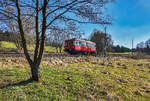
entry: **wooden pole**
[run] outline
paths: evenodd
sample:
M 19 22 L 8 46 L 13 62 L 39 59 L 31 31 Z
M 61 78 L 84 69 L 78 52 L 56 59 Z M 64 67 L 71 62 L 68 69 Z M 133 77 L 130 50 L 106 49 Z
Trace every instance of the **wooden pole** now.
M 133 57 L 133 52 L 134 40 L 132 38 L 132 55 Z

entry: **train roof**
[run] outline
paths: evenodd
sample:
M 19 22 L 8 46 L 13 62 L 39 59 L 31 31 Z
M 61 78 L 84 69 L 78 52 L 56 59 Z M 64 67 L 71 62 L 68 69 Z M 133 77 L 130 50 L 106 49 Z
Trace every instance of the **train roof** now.
M 91 44 L 96 44 L 94 42 L 90 41 L 85 41 Z
M 67 41 L 82 41 L 92 44 L 96 44 L 94 42 L 84 39 L 80 39 L 72 38 L 74 39 L 64 40 Z

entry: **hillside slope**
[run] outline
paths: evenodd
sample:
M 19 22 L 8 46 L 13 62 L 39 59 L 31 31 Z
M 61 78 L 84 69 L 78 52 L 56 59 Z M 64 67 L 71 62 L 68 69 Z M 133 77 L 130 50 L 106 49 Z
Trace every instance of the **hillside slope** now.
M 12 50 L 16 50 L 17 51 L 17 49 L 14 43 L 11 42 L 7 42 L 7 41 L 0 41 L 0 44 L 1 45 L 0 48 L 2 48 L 2 49 L 0 49 L 1 51 L 6 51 L 5 53 L 9 52 L 9 49 L 10 51 Z M 56 52 L 56 48 L 51 46 L 45 46 L 45 48 L 44 49 L 46 52 Z M 27 47 L 29 50 L 31 50 L 31 51 L 34 50 L 34 46 L 31 45 Z M 5 48 L 7 48 L 5 49 Z M 10 50 L 10 49 L 12 49 Z M 2 49 L 3 49 L 3 50 Z

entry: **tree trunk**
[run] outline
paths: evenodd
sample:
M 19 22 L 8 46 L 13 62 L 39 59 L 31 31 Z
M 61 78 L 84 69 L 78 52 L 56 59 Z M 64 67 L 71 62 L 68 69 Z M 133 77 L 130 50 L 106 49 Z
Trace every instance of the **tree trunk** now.
M 27 44 L 24 31 L 23 26 L 22 20 L 21 17 L 21 9 L 19 4 L 19 0 L 16 0 L 16 5 L 18 14 L 17 17 L 19 28 L 20 33 L 21 37 L 22 47 L 23 47 L 25 56 L 29 64 L 30 64 L 32 76 L 32 79 L 35 81 L 41 82 L 40 67 L 41 60 L 43 55 L 44 49 L 45 38 L 46 28 L 46 22 L 47 24 L 46 17 L 46 10 L 48 2 L 47 0 L 44 0 L 44 4 L 42 10 L 42 15 L 43 19 L 42 23 L 41 42 L 40 39 L 39 35 L 40 35 L 39 31 L 38 27 L 39 29 L 39 22 L 38 24 L 39 14 L 39 0 L 35 1 L 37 2 L 36 5 L 37 9 L 36 7 L 36 47 L 34 53 L 34 60 L 32 60 L 28 52 L 27 48 Z
M 56 53 L 58 54 L 59 53 L 58 48 L 57 46 L 56 48 Z
M 37 65 L 32 65 L 31 67 L 32 79 L 35 81 L 41 82 L 42 81 L 40 73 L 40 67 Z
M 62 47 L 59 47 L 59 52 L 62 53 Z

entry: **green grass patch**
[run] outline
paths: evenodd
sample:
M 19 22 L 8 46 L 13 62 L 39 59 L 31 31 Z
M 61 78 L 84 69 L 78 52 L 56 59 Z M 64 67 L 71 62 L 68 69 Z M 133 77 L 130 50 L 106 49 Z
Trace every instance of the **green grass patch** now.
M 56 52 L 56 48 L 54 47 L 49 46 L 45 46 L 44 49 L 45 51 L 50 52 Z
M 13 42 L 1 41 L 0 42 L 0 47 L 10 49 L 16 49 L 16 47 L 14 43 Z M 56 52 L 56 48 L 51 46 L 45 46 L 44 50 L 47 52 Z M 27 46 L 28 50 L 34 50 L 35 46 L 36 45 L 29 45 Z
M 120 52 L 122 53 L 118 52 L 114 52 L 116 53 L 110 52 L 107 54 L 112 55 L 131 55 L 133 53 L 129 52 Z
M 16 49 L 16 48 L 15 44 L 11 42 L 1 41 L 0 40 L 1 47 L 6 48 L 12 48 Z
M 107 61 L 102 65 L 102 61 L 92 62 L 77 63 L 73 64 L 53 66 L 41 66 L 41 72 L 43 81 L 42 83 L 32 82 L 28 80 L 31 76 L 29 67 L 19 67 L 14 65 L 10 68 L 11 67 L 0 68 L 0 86 L 6 86 L 0 89 L 0 100 L 3 101 L 88 101 L 86 100 L 93 101 L 146 101 L 150 101 L 150 96 L 148 90 L 150 90 L 150 76 L 149 71 L 150 73 L 149 67 L 150 63 L 146 60 L 138 60 L 118 58 L 119 59 L 112 59 L 111 61 Z M 137 65 L 141 63 L 143 65 Z M 123 67 L 126 66 L 126 68 Z

